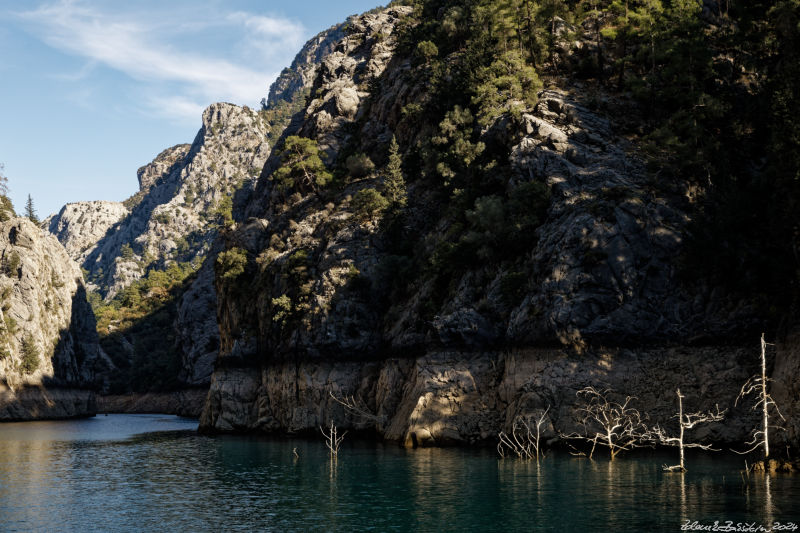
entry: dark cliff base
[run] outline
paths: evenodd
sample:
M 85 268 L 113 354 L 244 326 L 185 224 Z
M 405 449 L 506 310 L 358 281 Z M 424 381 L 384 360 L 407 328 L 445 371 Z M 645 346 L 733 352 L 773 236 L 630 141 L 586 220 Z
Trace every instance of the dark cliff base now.
M 676 388 L 685 395 L 684 408 L 691 410 L 728 409 L 725 420 L 698 428 L 692 438 L 732 448 L 748 440 L 750 431 L 759 423 L 748 404 L 734 403 L 742 384 L 755 370 L 758 350 L 747 347 L 717 346 L 676 346 L 639 348 L 595 348 L 578 355 L 565 349 L 543 348 L 484 353 L 434 352 L 417 357 L 379 361 L 317 361 L 272 363 L 258 368 L 217 368 L 199 425 L 201 431 L 212 433 L 309 433 L 333 421 L 340 429 L 357 430 L 408 446 L 444 446 L 496 442 L 499 431 L 509 432 L 516 418 L 539 418 L 548 408 L 541 436 L 547 442 L 557 442 L 559 435 L 582 430 L 577 420 L 582 403 L 576 392 L 587 386 L 612 389 L 624 396 L 634 396 L 633 404 L 647 419 L 649 424 L 670 425 L 677 410 Z M 334 398 L 353 398 L 363 409 L 361 414 L 346 408 Z
M 192 418 L 199 418 L 201 414 L 208 392 L 207 388 L 199 388 L 168 392 L 140 393 L 133 393 L 118 395 L 106 395 L 97 397 L 98 413 L 117 413 L 140 414 L 147 413 L 172 414 Z
M 35 386 L 27 385 L 13 388 L 0 383 L 0 421 L 54 420 L 89 417 L 94 416 L 97 412 L 96 395 L 91 391 L 78 389 Z

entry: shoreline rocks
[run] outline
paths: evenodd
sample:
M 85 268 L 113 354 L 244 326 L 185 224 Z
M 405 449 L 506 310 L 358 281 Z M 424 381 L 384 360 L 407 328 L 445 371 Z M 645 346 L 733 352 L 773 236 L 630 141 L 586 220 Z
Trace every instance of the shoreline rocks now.
M 96 395 L 91 391 L 79 389 L 50 387 L 29 385 L 13 389 L 4 384 L 0 383 L 0 422 L 67 419 L 91 417 L 97 413 Z
M 133 393 L 118 395 L 102 395 L 97 397 L 98 413 L 111 413 L 142 414 L 146 413 L 171 414 L 191 418 L 199 418 L 207 395 L 207 389 L 188 389 L 172 392 Z
M 561 434 L 579 430 L 576 410 L 581 406 L 575 392 L 586 386 L 608 387 L 622 395 L 635 396 L 634 406 L 649 417 L 649 423 L 669 424 L 675 410 L 674 391 L 680 387 L 691 410 L 712 409 L 716 404 L 730 411 L 723 422 L 706 426 L 693 434 L 700 441 L 731 444 L 745 441 L 756 421 L 748 406 L 733 403 L 756 360 L 747 348 L 719 346 L 700 347 L 658 347 L 638 349 L 595 349 L 579 354 L 556 348 L 541 348 L 499 352 L 432 352 L 419 357 L 378 361 L 315 361 L 275 363 L 258 368 L 217 368 L 199 425 L 202 432 L 294 433 L 311 431 L 332 421 L 342 429 L 372 431 L 386 440 L 402 442 L 405 446 L 440 446 L 470 444 L 495 439 L 500 431 L 509 431 L 516 417 L 539 416 L 549 407 L 542 437 L 549 442 Z M 335 398 L 353 397 L 371 413 L 367 417 L 350 412 Z

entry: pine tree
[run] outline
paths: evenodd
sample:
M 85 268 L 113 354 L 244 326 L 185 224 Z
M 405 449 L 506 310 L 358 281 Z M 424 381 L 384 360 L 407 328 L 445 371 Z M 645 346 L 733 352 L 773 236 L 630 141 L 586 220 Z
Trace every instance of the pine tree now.
M 31 334 L 27 334 L 22 340 L 22 355 L 21 368 L 25 374 L 30 374 L 36 371 L 40 364 L 39 351 L 34 338 Z
M 479 123 L 483 126 L 489 124 L 492 120 L 506 112 L 517 115 L 524 109 L 532 107 L 536 103 L 538 90 L 543 86 L 534 68 L 526 64 L 518 50 L 511 50 L 498 56 L 496 60 L 488 67 L 480 69 L 477 77 L 483 81 L 476 89 L 476 95 L 472 98 L 473 104 L 478 105 Z
M 283 166 L 273 173 L 273 179 L 277 180 L 279 189 L 285 192 L 295 188 L 303 192 L 312 191 L 316 192 L 329 183 L 332 177 L 319 155 L 319 148 L 315 140 L 297 136 L 288 136 L 285 141 L 284 148 L 281 154 Z
M 25 208 L 25 216 L 31 221 L 36 224 L 40 222 L 37 215 L 31 195 L 29 193 L 27 200 Z
M 394 135 L 390 141 L 389 152 L 389 160 L 386 169 L 386 174 L 384 190 L 385 196 L 394 208 L 406 206 L 407 199 L 406 186 L 402 170 L 402 159 L 399 153 L 399 146 Z
M 4 164 L 0 162 L 0 195 L 4 196 L 8 196 L 8 180 L 4 173 Z
M 4 165 L 0 162 L 0 222 L 4 222 L 15 216 L 13 206 L 8 196 L 8 180 L 4 173 Z

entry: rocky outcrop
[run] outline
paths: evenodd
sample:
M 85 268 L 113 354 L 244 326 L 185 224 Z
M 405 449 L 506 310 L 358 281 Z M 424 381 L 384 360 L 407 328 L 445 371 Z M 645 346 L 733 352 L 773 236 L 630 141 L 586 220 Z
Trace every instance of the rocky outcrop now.
M 178 167 L 182 166 L 187 155 L 191 149 L 191 145 L 185 144 L 180 144 L 164 150 L 156 156 L 152 162 L 142 167 L 137 170 L 137 175 L 140 193 L 147 193 L 151 187 L 160 181 L 163 177 L 168 176 Z
M 192 145 L 180 145 L 164 151 L 154 161 L 137 172 L 141 187 L 130 213 L 113 231 L 108 233 L 87 256 L 82 266 L 88 271 L 92 289 L 100 291 L 106 298 L 113 296 L 132 282 L 143 276 L 149 267 L 175 261 L 200 263 L 213 242 L 218 226 L 231 207 L 227 205 L 236 189 L 244 187 L 259 173 L 268 154 L 267 126 L 255 111 L 230 104 L 220 103 L 208 107 L 203 114 L 203 126 Z
M 16 421 L 47 420 L 77 418 L 92 416 L 97 412 L 96 397 L 94 391 L 83 389 L 75 389 L 60 387 L 52 387 L 25 385 L 13 387 L 0 383 L 0 421 Z
M 268 171 L 280 162 L 269 161 L 246 213 L 249 217 L 228 240 L 228 246 L 242 248 L 258 262 L 245 276 L 257 276 L 262 289 L 243 298 L 238 288 L 219 284 L 222 356 L 249 357 L 248 346 L 274 356 L 294 350 L 312 357 L 375 353 L 388 345 L 395 351 L 465 346 L 491 347 L 500 344 L 531 346 L 547 343 L 565 343 L 578 346 L 588 343 L 661 343 L 702 333 L 721 335 L 739 323 L 706 298 L 681 289 L 675 266 L 688 216 L 686 199 L 677 192 L 654 186 L 633 148 L 615 134 L 612 122 L 585 107 L 565 90 L 543 90 L 537 105 L 517 121 L 500 117 L 483 133 L 485 145 L 505 145 L 508 150 L 506 189 L 510 198 L 530 185 L 544 184 L 551 195 L 544 222 L 524 236 L 520 247 L 528 247 L 516 264 L 470 267 L 449 284 L 454 288 L 443 298 L 434 296 L 435 280 L 417 275 L 405 299 L 382 311 L 374 304 L 386 296 L 387 242 L 378 225 L 354 218 L 350 200 L 361 188 L 383 186 L 380 173 L 354 180 L 330 203 L 288 201 L 274 190 Z M 315 139 L 333 162 L 343 146 L 355 144 L 366 153 L 379 153 L 402 123 L 399 108 L 413 102 L 417 93 L 408 61 L 393 57 L 393 26 L 407 13 L 398 7 L 350 20 L 348 33 L 323 60 L 298 134 Z M 410 190 L 405 223 L 411 232 L 427 235 L 417 245 L 432 248 L 448 241 L 454 221 L 444 218 L 432 226 L 430 219 L 438 214 L 424 183 L 416 182 Z M 294 298 L 286 274 L 300 253 L 306 260 L 309 296 L 303 306 L 303 320 L 276 338 L 274 302 L 283 297 Z M 508 279 L 518 279 L 523 297 L 509 305 Z M 364 92 L 364 80 L 378 80 L 379 94 Z M 433 299 L 443 300 L 430 310 Z
M 71 392 L 66 389 L 88 388 L 93 385 L 96 375 L 107 368 L 108 362 L 99 347 L 93 313 L 86 299 L 86 292 L 80 270 L 57 240 L 26 219 L 17 218 L 0 224 L 0 243 L 2 308 L 0 312 L 0 377 L 4 385 L 0 399 L 0 418 L 58 418 L 93 414 L 93 398 L 89 392 Z M 56 388 L 65 389 L 55 393 Z
M 64 247 L 72 259 L 81 264 L 97 245 L 109 232 L 115 230 L 115 226 L 129 214 L 129 210 L 121 203 L 104 201 L 89 201 L 66 204 L 59 213 L 50 217 L 43 222 L 42 226 L 55 236 Z
M 290 66 L 282 71 L 276 80 L 270 87 L 267 99 L 261 101 L 264 107 L 276 106 L 280 101 L 290 102 L 297 93 L 312 85 L 320 65 L 322 58 L 330 54 L 339 41 L 344 35 L 345 22 L 333 26 L 327 30 L 321 32 L 307 42 L 296 56 Z
M 182 355 L 182 367 L 178 377 L 181 382 L 191 386 L 209 385 L 214 363 L 217 358 L 220 341 L 216 317 L 217 300 L 214 285 L 214 274 L 213 261 L 205 261 L 191 285 L 178 302 L 178 314 L 175 324 L 178 341 L 177 348 Z M 202 408 L 202 400 L 198 405 Z
M 183 370 L 180 377 L 187 386 L 208 384 L 218 341 L 212 264 L 201 268 L 220 227 L 230 223 L 234 204 L 234 194 L 250 187 L 269 154 L 267 139 L 269 126 L 261 115 L 251 109 L 219 102 L 208 107 L 203 114 L 203 125 L 193 143 L 174 146 L 161 152 L 152 162 L 138 170 L 139 192 L 122 204 L 107 202 L 84 202 L 65 206 L 60 213 L 47 221 L 47 226 L 82 264 L 87 274 L 88 288 L 109 300 L 152 270 L 166 270 L 171 263 L 182 263 L 200 271 L 178 306 L 180 310 L 174 327 L 178 334 Z M 134 339 L 127 339 L 127 346 L 134 347 Z

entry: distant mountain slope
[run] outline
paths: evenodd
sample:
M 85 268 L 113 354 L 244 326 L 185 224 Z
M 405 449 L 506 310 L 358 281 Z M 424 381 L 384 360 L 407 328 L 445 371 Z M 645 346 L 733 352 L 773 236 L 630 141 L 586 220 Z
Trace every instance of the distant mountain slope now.
M 58 214 L 50 216 L 42 222 L 42 226 L 55 236 L 62 244 L 73 259 L 80 264 L 91 254 L 99 242 L 106 236 L 107 232 L 130 213 L 123 203 L 103 201 L 91 201 L 66 204 Z

